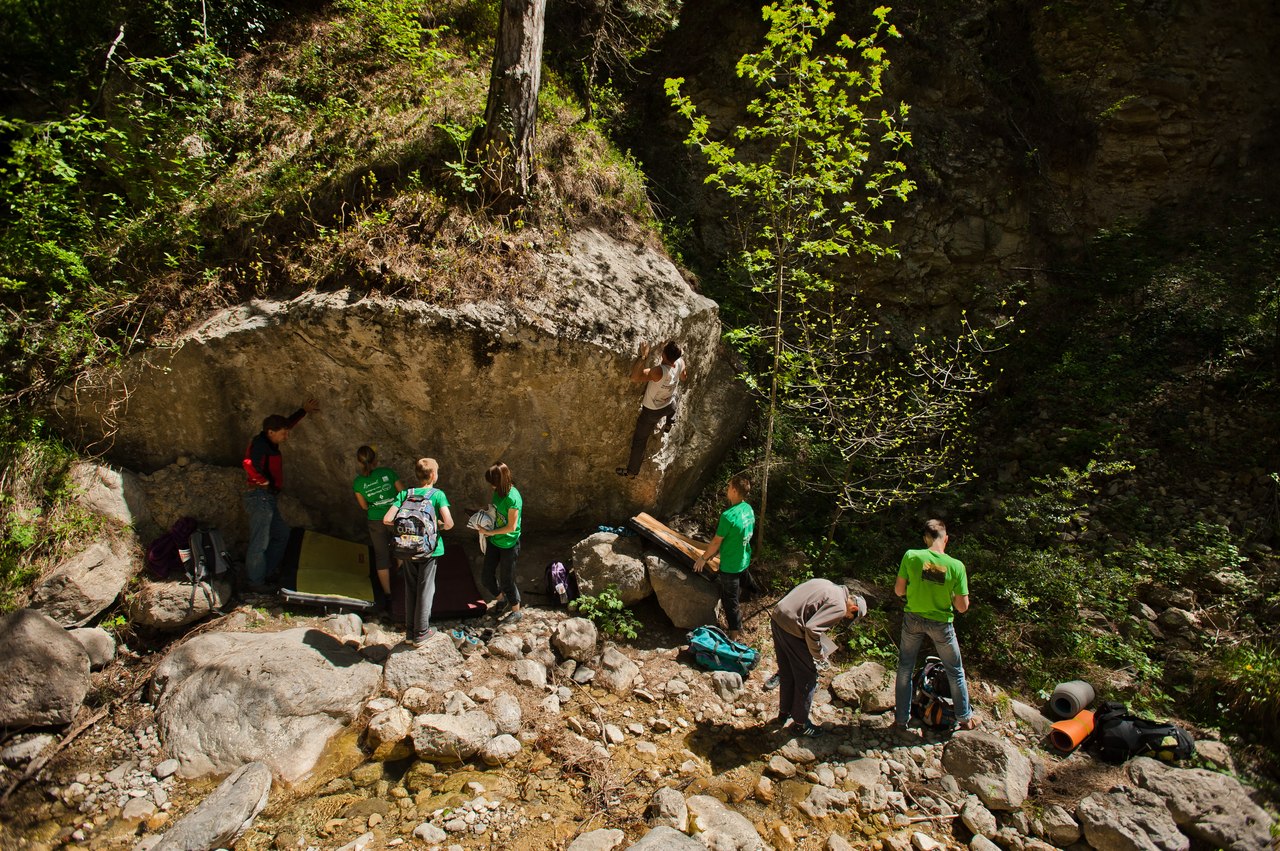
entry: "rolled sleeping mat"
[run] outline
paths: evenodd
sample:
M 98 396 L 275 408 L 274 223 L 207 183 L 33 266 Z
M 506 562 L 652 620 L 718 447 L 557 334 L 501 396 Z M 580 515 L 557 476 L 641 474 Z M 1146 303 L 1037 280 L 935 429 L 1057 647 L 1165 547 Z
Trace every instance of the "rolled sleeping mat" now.
M 1084 709 L 1072 718 L 1059 721 L 1053 724 L 1049 736 L 1051 744 L 1059 751 L 1063 753 L 1069 753 L 1081 744 L 1094 730 L 1094 714 L 1092 710 Z
M 1094 688 L 1087 682 L 1080 679 L 1059 684 L 1055 689 L 1050 699 L 1050 709 L 1059 719 L 1073 719 L 1093 702 L 1095 695 Z

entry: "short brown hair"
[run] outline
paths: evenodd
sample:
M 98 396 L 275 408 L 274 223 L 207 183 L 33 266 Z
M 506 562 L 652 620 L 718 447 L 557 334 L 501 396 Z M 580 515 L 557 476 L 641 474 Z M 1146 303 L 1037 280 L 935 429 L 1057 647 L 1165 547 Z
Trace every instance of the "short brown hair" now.
M 492 465 L 485 474 L 486 481 L 493 486 L 496 493 L 501 497 L 506 497 L 510 492 L 512 485 L 511 472 L 505 463 L 499 461 Z
M 947 531 L 945 523 L 939 519 L 929 519 L 924 525 L 923 536 L 931 542 L 946 535 Z
M 750 495 L 751 487 L 751 480 L 744 474 L 736 474 L 730 478 L 728 483 L 730 487 L 734 488 L 744 499 Z
M 420 459 L 416 462 L 415 471 L 420 481 L 425 483 L 439 472 L 439 466 L 436 459 L 425 457 Z

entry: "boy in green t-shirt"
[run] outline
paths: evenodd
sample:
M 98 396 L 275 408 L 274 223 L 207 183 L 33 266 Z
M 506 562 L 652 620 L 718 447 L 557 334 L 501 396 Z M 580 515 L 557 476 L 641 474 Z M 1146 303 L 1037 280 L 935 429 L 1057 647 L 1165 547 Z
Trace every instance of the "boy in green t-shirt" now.
M 750 590 L 753 586 L 748 570 L 751 558 L 751 538 L 754 532 L 755 516 L 752 507 L 745 501 L 750 491 L 750 480 L 744 475 L 734 475 L 729 482 L 725 492 L 731 506 L 721 514 L 715 536 L 702 555 L 693 565 L 694 572 L 700 573 L 718 553 L 720 557 L 718 568 L 712 564 L 712 569 L 718 571 L 721 601 L 724 608 L 730 639 L 740 640 L 742 636 L 742 622 L 740 610 L 741 585 L 746 584 Z
M 966 730 L 975 728 L 979 721 L 972 715 L 961 655 L 953 625 L 955 612 L 964 613 L 969 607 L 969 591 L 964 563 L 944 553 L 949 538 L 942 520 L 932 519 L 925 524 L 923 538 L 927 548 L 907 551 L 902 558 L 895 586 L 895 594 L 906 599 L 896 685 L 895 730 L 904 731 L 910 720 L 912 682 L 917 656 L 925 638 L 930 638 L 946 670 L 958 728 Z
M 444 541 L 442 535 L 438 535 L 436 547 L 428 557 L 420 561 L 401 560 L 401 568 L 404 576 L 406 596 L 406 640 L 417 647 L 431 637 L 435 630 L 429 626 L 435 590 L 435 581 L 438 558 L 444 554 Z M 384 516 L 383 523 L 393 527 L 400 508 L 411 495 L 428 495 L 436 515 L 438 533 L 452 528 L 453 523 L 447 498 L 442 490 L 433 487 L 439 475 L 438 462 L 432 458 L 420 458 L 414 468 L 422 487 L 409 489 L 399 493 Z

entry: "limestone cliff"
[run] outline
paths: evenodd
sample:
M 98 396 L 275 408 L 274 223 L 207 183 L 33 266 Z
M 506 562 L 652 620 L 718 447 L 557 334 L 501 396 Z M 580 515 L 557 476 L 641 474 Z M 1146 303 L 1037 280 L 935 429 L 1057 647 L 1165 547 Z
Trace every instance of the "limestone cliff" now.
M 665 513 L 686 503 L 742 428 L 748 400 L 721 348 L 717 305 L 692 291 L 667 256 L 589 231 L 573 237 L 567 250 L 542 258 L 545 287 L 522 303 L 474 303 L 448 308 L 345 291 L 309 292 L 285 301 L 256 301 L 217 313 L 184 335 L 175 347 L 131 358 L 93 387 L 66 388 L 55 405 L 68 433 L 116 462 L 150 474 L 182 457 L 234 469 L 267 413 L 290 414 L 308 395 L 318 398 L 323 410 L 300 423 L 285 446 L 286 491 L 302 504 L 318 529 L 357 535 L 364 523 L 351 491 L 356 447 L 367 442 L 409 484 L 416 457 L 435 456 L 456 516 L 487 501 L 484 470 L 498 458 L 509 464 L 526 502 L 526 530 L 619 521 L 641 507 Z M 675 429 L 650 443 L 651 460 L 636 481 L 617 477 L 613 468 L 625 460 L 641 392 L 626 379 L 640 341 L 658 344 L 670 337 L 683 344 L 690 370 Z M 183 511 L 184 506 L 154 505 L 158 522 Z M 191 494 L 189 511 L 198 511 L 199 496 Z M 229 521 L 239 506 L 224 506 Z

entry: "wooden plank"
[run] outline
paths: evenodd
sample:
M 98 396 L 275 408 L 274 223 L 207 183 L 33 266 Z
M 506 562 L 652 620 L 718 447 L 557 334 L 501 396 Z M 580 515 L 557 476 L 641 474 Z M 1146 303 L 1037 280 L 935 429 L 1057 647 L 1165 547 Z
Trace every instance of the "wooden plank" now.
M 630 519 L 629 523 L 641 536 L 652 542 L 677 559 L 683 566 L 691 568 L 696 560 L 702 556 L 709 543 L 697 540 L 681 534 L 663 524 L 648 514 L 643 512 Z M 719 570 L 719 556 L 717 555 L 707 564 L 714 572 Z

